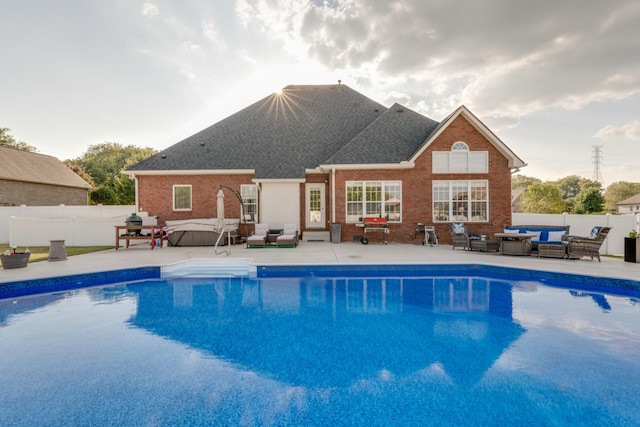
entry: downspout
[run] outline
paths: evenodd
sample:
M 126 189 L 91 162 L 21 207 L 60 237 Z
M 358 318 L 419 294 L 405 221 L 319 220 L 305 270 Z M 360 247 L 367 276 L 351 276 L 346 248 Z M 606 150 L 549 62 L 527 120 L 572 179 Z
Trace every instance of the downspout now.
M 336 198 L 335 189 L 336 189 L 335 184 L 335 178 L 336 172 L 335 168 L 332 169 L 331 186 L 331 197 L 332 215 L 331 213 L 332 221 L 330 222 L 335 223 L 336 221 L 336 206 L 335 202 Z
M 135 194 L 135 201 L 136 211 L 140 212 L 139 195 L 139 184 L 137 176 L 135 174 L 133 175 Z

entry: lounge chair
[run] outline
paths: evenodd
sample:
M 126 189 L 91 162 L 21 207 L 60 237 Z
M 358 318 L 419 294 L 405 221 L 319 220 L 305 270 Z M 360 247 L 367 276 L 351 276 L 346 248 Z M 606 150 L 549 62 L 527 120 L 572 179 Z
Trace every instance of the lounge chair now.
M 572 236 L 567 237 L 568 242 L 567 245 L 567 258 L 572 259 L 579 259 L 585 256 L 589 256 L 593 260 L 595 256 L 600 263 L 600 255 L 599 250 L 612 227 L 600 227 L 598 226 L 593 228 L 589 236 L 588 237 Z
M 467 249 L 471 250 L 471 240 L 480 240 L 482 236 L 478 235 L 472 235 L 467 232 L 465 224 L 461 222 L 454 222 L 449 224 L 452 239 L 453 249 L 457 247 L 461 247 L 466 250 Z
M 298 229 L 296 224 L 292 223 L 285 223 L 282 234 L 277 236 L 276 242 L 278 247 L 283 246 L 292 246 L 296 247 L 299 241 L 298 234 Z
M 255 223 L 255 231 L 253 235 L 247 237 L 246 245 L 247 243 L 247 248 L 256 246 L 265 247 L 267 244 L 267 237 L 269 230 L 269 225 L 265 223 Z

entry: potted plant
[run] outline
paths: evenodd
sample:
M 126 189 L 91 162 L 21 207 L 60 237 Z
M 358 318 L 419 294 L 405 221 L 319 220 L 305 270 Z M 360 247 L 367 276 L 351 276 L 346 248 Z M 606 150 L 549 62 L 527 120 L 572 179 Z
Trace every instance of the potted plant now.
M 640 234 L 637 230 L 632 230 L 625 239 L 624 254 L 624 261 L 629 262 L 640 263 Z
M 0 255 L 0 260 L 4 269 L 22 268 L 27 266 L 30 256 L 30 252 L 28 248 L 26 248 L 25 252 L 16 252 L 17 247 L 13 246 L 13 251 L 6 250 L 4 254 Z

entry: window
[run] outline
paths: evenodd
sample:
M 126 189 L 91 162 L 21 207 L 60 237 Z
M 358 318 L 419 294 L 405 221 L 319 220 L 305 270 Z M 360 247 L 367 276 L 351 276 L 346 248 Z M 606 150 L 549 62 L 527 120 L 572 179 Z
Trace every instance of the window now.
M 468 145 L 463 142 L 457 142 L 452 145 L 451 151 L 447 152 L 433 152 L 432 163 L 432 169 L 433 173 L 488 173 L 488 151 L 470 151 Z
M 484 180 L 476 180 L 472 181 L 433 181 L 433 218 L 434 222 L 451 222 L 455 221 L 476 222 L 483 222 L 488 220 L 488 181 Z
M 241 185 L 241 194 L 244 211 L 244 217 L 245 221 L 253 222 L 257 221 L 258 215 L 258 189 L 256 184 L 252 184 L 250 185 Z
M 173 210 L 192 210 L 192 185 L 173 185 Z
M 346 203 L 346 219 L 347 223 L 361 223 L 364 217 L 386 217 L 389 222 L 401 222 L 401 210 L 402 200 L 401 183 L 396 181 L 366 181 L 364 182 L 347 182 L 346 187 L 347 202 Z

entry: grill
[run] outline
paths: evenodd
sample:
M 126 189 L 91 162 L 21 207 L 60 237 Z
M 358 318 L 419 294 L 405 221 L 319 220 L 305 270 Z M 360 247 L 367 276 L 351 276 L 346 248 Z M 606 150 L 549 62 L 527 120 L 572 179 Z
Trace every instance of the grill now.
M 370 241 L 367 237 L 367 233 L 381 233 L 382 243 L 386 245 L 387 243 L 387 235 L 389 232 L 388 226 L 388 222 L 386 218 L 364 218 L 363 221 L 364 232 L 365 236 L 361 238 L 361 243 L 366 245 Z

